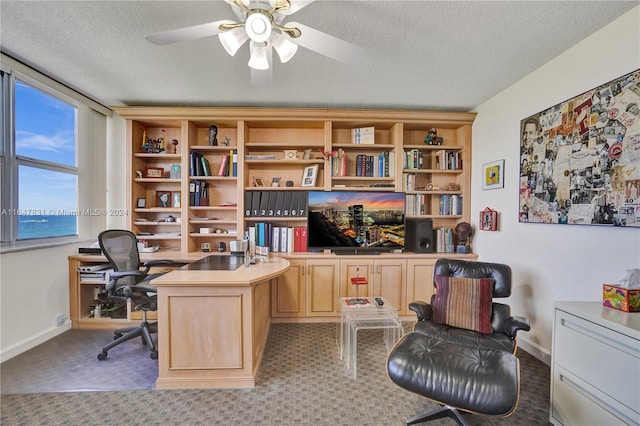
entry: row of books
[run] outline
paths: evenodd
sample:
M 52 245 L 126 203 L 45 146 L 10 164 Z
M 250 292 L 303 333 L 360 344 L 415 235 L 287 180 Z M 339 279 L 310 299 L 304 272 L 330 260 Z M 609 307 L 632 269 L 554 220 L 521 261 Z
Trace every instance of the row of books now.
M 418 180 L 418 178 L 416 174 L 411 174 L 407 173 L 402 175 L 403 185 L 403 187 L 402 185 L 404 191 L 413 191 L 421 189 L 425 189 L 418 187 L 417 178 Z
M 441 170 L 462 170 L 462 155 L 459 151 L 454 151 L 438 150 L 435 155 L 436 165 L 436 169 Z
M 410 215 L 422 215 L 426 214 L 425 201 L 425 194 L 410 194 L 406 196 L 405 214 Z
M 462 195 L 450 195 L 446 194 L 439 197 L 439 215 L 462 215 Z
M 214 172 L 209 161 L 202 153 L 190 149 L 189 157 L 190 161 L 190 176 L 237 176 L 237 165 L 238 161 L 237 156 L 237 150 L 231 149 L 230 148 L 229 153 L 225 153 L 221 155 L 221 161 L 218 167 L 217 174 L 213 174 Z
M 447 253 L 454 253 L 454 240 L 453 229 L 444 227 L 435 229 L 436 248 L 436 252 Z
M 423 169 L 423 153 L 417 149 L 413 149 L 405 152 L 404 151 L 403 166 L 404 169 Z
M 209 206 L 209 184 L 205 181 L 196 180 L 189 183 L 189 206 Z
M 307 226 L 284 226 L 263 222 L 258 222 L 248 228 L 249 246 L 252 254 L 268 254 L 268 252 L 276 253 L 307 252 Z M 267 252 L 263 249 L 268 248 Z
M 381 152 L 377 154 L 356 154 L 354 158 L 352 154 L 349 154 L 342 149 L 338 149 L 337 153 L 331 157 L 331 170 L 332 176 L 339 177 L 343 176 L 374 177 L 391 177 L 395 176 L 395 153 L 388 151 Z
M 307 217 L 308 200 L 307 192 L 301 191 L 246 191 L 244 201 L 245 211 L 244 213 L 245 217 Z

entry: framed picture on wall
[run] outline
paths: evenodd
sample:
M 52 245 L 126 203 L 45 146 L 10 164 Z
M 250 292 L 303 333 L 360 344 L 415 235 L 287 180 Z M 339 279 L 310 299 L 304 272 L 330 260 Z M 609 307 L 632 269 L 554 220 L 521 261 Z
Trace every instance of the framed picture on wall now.
M 640 69 L 631 72 L 523 119 L 520 124 L 519 219 L 521 223 L 542 223 L 576 225 L 604 225 L 622 227 L 640 227 L 640 217 L 637 213 L 640 202 L 640 76 Z
M 503 188 L 504 186 L 504 168 L 505 160 L 499 160 L 492 162 L 483 164 L 483 169 L 482 184 L 483 190 Z

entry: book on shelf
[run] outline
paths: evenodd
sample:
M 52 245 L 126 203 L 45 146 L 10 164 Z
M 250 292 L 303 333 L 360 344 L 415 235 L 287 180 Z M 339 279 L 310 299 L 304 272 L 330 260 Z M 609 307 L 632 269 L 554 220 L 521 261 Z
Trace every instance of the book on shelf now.
M 439 215 L 462 215 L 462 196 L 455 194 L 450 195 L 448 194 L 444 194 L 439 197 Z
M 375 127 L 371 126 L 372 127 L 365 127 L 355 128 L 351 129 L 351 138 L 353 144 L 375 144 Z
M 456 151 L 448 151 L 443 149 L 437 151 L 435 156 L 436 164 L 436 169 L 441 170 L 462 170 L 462 156 L 460 152 Z
M 209 190 L 207 182 L 198 180 L 190 182 L 189 191 L 189 206 L 209 206 Z
M 222 154 L 221 161 L 218 170 L 218 176 L 227 176 L 227 173 L 229 158 L 228 154 Z
M 238 159 L 238 155 L 237 150 L 233 149 L 235 150 L 230 150 L 230 154 L 231 162 L 230 170 L 227 176 L 231 176 L 236 177 L 237 175 Z
M 436 252 L 441 253 L 454 253 L 454 246 L 453 229 L 445 227 L 440 228 L 436 229 L 435 233 L 436 235 Z
M 200 158 L 202 169 L 203 174 L 200 176 L 212 176 L 210 166 L 210 164 L 207 158 L 203 156 L 200 157 Z

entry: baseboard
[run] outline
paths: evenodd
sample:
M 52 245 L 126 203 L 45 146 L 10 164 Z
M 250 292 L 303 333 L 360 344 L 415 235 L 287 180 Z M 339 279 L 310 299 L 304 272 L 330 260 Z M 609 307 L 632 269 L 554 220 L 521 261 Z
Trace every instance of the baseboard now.
M 518 348 L 525 351 L 547 365 L 551 366 L 551 356 L 550 351 L 532 342 L 528 341 L 524 337 L 519 336 L 517 342 Z
M 71 321 L 67 319 L 61 326 L 54 326 L 30 338 L 11 346 L 0 353 L 0 363 L 4 362 L 33 348 L 61 334 L 66 331 L 71 329 Z

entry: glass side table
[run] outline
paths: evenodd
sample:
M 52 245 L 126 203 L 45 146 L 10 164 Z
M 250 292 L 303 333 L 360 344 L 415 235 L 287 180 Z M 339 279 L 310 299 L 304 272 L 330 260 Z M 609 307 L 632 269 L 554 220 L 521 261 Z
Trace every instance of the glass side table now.
M 357 335 L 359 330 L 366 329 L 384 329 L 384 341 L 388 352 L 398 339 L 405 333 L 396 309 L 385 299 L 381 298 L 384 303 L 380 307 L 375 301 L 375 297 L 353 298 L 340 298 L 341 318 L 337 332 L 339 340 L 340 357 L 345 361 L 347 369 L 352 371 L 354 378 L 357 377 Z M 354 299 L 359 299 L 364 303 L 354 303 Z

